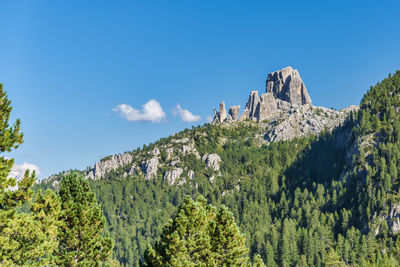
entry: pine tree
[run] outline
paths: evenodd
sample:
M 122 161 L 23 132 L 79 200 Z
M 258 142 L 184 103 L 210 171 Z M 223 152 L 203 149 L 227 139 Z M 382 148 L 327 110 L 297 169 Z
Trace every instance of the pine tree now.
M 79 173 L 71 173 L 63 177 L 60 186 L 59 194 L 61 202 L 61 213 L 59 219 L 62 223 L 59 227 L 59 245 L 56 254 L 58 258 L 57 263 L 64 266 L 99 266 L 100 263 L 108 260 L 111 254 L 113 245 L 111 239 L 103 236 L 103 229 L 105 225 L 105 220 L 100 206 L 97 202 L 94 193 L 90 190 L 88 182 Z
M 200 196 L 196 201 L 186 196 L 184 202 L 178 209 L 173 219 L 168 222 L 164 228 L 159 241 L 155 244 L 154 248 L 150 246 L 146 250 L 144 258 L 143 266 L 246 266 L 249 260 L 247 255 L 248 251 L 245 245 L 245 240 L 244 235 L 240 233 L 239 229 L 234 220 L 233 214 L 223 206 L 218 209 L 211 205 L 207 205 L 207 200 Z M 259 259 L 257 258 L 257 264 L 261 267 Z
M 225 206 L 221 206 L 218 210 L 212 226 L 211 239 L 212 253 L 218 266 L 238 266 L 246 264 L 247 258 L 244 256 L 249 253 L 245 245 L 245 237 L 240 231 L 239 227 L 235 223 L 233 215 Z
M 260 255 L 258 254 L 256 254 L 253 261 L 253 267 L 265 267 L 265 265 Z
M 340 259 L 340 258 L 336 251 L 332 248 L 331 247 L 327 255 L 325 262 L 325 266 L 334 267 L 343 267 L 347 265 Z
M 277 265 L 275 261 L 274 250 L 271 244 L 267 240 L 266 249 L 266 253 L 265 251 L 266 257 L 266 262 L 267 266 L 272 267 L 278 266 Z
M 9 212 L 10 217 L 14 213 L 12 209 L 20 205 L 32 196 L 30 190 L 35 178 L 28 175 L 25 175 L 19 185 L 17 190 L 5 190 L 9 187 L 12 187 L 16 185 L 16 179 L 8 177 L 14 163 L 14 159 L 8 159 L 2 156 L 0 158 L 0 205 L 1 211 Z M 16 120 L 13 126 L 9 126 L 9 120 L 12 109 L 11 102 L 8 98 L 2 84 L 0 84 L 0 153 L 9 152 L 13 149 L 16 149 L 23 141 L 23 135 L 20 131 L 20 120 Z
M 35 179 L 35 173 L 30 174 L 28 170 L 22 179 L 17 182 L 15 178 L 9 177 L 10 171 L 14 163 L 14 159 L 8 159 L 2 156 L 0 158 L 0 266 L 6 266 L 35 265 L 39 266 L 47 265 L 52 263 L 52 253 L 57 246 L 56 236 L 57 236 L 56 220 L 58 209 L 57 199 L 53 194 L 39 195 L 35 203 L 32 204 L 32 213 L 16 212 L 23 204 L 32 199 L 33 193 L 31 189 Z M 10 100 L 0 83 L 0 153 L 7 152 L 17 148 L 23 141 L 23 135 L 20 131 L 20 121 L 17 119 L 13 126 L 9 126 L 9 120 L 12 109 Z M 45 208 L 41 205 L 45 202 L 49 203 L 49 207 Z M 9 189 L 17 185 L 16 190 Z

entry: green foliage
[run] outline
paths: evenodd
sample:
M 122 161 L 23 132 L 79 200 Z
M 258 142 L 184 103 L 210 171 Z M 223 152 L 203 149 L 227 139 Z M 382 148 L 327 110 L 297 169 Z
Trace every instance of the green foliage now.
M 59 245 L 56 252 L 58 264 L 64 266 L 99 266 L 100 262 L 108 260 L 113 246 L 110 238 L 101 236 L 105 224 L 105 220 L 101 209 L 96 200 L 95 195 L 90 189 L 87 181 L 79 173 L 72 173 L 63 177 L 61 182 L 59 194 L 61 202 L 61 207 L 59 233 L 58 237 Z
M 222 206 L 218 209 L 211 205 L 207 205 L 207 200 L 200 196 L 196 201 L 187 196 L 183 203 L 178 209 L 173 219 L 167 223 L 162 232 L 160 240 L 156 243 L 154 248 L 149 246 L 145 253 L 144 262 L 143 266 L 245 266 L 248 261 L 244 235 L 240 233 L 239 227 L 235 224 L 233 214 L 228 211 L 226 207 Z M 261 264 L 259 258 L 257 264 Z
M 39 195 L 32 204 L 32 212 L 28 213 L 18 212 L 21 206 L 32 199 L 32 192 L 31 188 L 35 180 L 35 173 L 30 174 L 26 172 L 23 178 L 17 183 L 15 178 L 8 177 L 15 160 L 5 158 L 1 155 L 0 160 L 0 266 L 39 265 L 45 265 L 53 263 L 52 254 L 58 244 L 56 240 L 57 233 L 55 223 L 57 214 L 59 209 L 58 202 L 53 193 L 49 192 L 44 195 Z M 11 103 L 8 99 L 1 83 L 0 86 L 0 152 L 9 152 L 13 149 L 16 149 L 23 141 L 23 136 L 20 132 L 20 120 L 16 121 L 13 126 L 9 126 L 9 118 L 12 110 Z M 44 202 L 48 203 L 49 207 L 43 207 Z M 14 191 L 9 188 L 18 185 Z
M 30 174 L 28 170 L 22 179 L 17 183 L 16 179 L 8 177 L 14 161 L 1 156 L 0 161 L 0 266 L 53 266 L 57 265 L 64 266 L 99 266 L 100 262 L 108 260 L 112 249 L 111 239 L 100 236 L 105 223 L 102 211 L 88 185 L 81 176 L 74 174 L 67 176 L 62 180 L 59 195 L 48 189 L 45 193 L 39 191 L 34 197 L 32 187 L 35 181 L 35 173 Z M 12 127 L 9 126 L 9 119 L 12 108 L 5 92 L 0 83 L 0 152 L 9 152 L 23 142 L 23 136 L 20 132 L 20 120 L 16 121 Z M 108 261 L 109 265 L 116 266 L 112 261 Z
M 357 140 L 360 152 L 357 156 L 354 162 L 356 175 L 362 179 L 355 180 L 353 185 L 354 189 L 357 193 L 352 200 L 357 203 L 359 209 L 355 210 L 357 219 L 360 224 L 365 223 L 370 220 L 372 214 L 377 213 L 384 215 L 388 213 L 387 208 L 399 201 L 398 193 L 400 188 L 400 181 L 398 178 L 398 168 L 400 161 L 400 118 L 399 114 L 400 102 L 400 70 L 370 89 L 364 97 L 361 104 L 361 110 L 358 115 L 358 119 L 359 123 L 355 130 L 358 135 Z
M 328 267 L 345 267 L 346 265 L 340 258 L 336 251 L 332 248 L 330 248 L 328 254 L 327 253 L 327 258 L 325 262 L 325 266 Z

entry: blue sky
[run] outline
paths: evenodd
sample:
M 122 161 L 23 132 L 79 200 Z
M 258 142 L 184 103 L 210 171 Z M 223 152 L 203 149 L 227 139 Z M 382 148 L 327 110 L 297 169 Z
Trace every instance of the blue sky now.
M 25 141 L 19 149 L 8 155 L 15 158 L 17 164 L 29 163 L 39 167 L 41 177 L 72 168 L 83 169 L 105 156 L 130 150 L 195 125 L 202 124 L 222 99 L 228 106 L 240 104 L 244 108 L 250 90 L 265 90 L 265 80 L 268 73 L 289 65 L 298 69 L 315 105 L 339 108 L 358 103 L 368 88 L 400 68 L 400 2 L 394 1 L 154 1 L 0 1 L 0 80 L 13 103 L 13 118 L 21 118 Z M 148 108 L 157 112 L 142 113 L 142 106 L 148 103 Z M 125 117 L 121 117 L 121 111 L 125 111 Z

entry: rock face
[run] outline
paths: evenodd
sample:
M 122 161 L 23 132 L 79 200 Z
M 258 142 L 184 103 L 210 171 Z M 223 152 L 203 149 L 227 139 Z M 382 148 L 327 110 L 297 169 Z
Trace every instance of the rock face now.
M 188 173 L 188 175 L 189 179 L 193 179 L 195 176 L 195 174 L 193 170 L 189 170 Z
M 270 117 L 268 123 L 265 124 L 268 129 L 264 136 L 264 140 L 269 143 L 278 141 L 289 140 L 297 137 L 318 134 L 326 129 L 331 130 L 343 123 L 350 113 L 352 111 L 358 110 L 357 108 L 338 111 L 322 107 L 318 107 L 307 105 L 303 105 L 291 109 L 286 112 L 278 113 Z
M 128 172 L 125 172 L 123 175 L 123 177 L 132 176 L 138 173 L 138 169 L 139 170 L 136 164 L 134 162 Z
M 220 112 L 215 112 L 214 123 L 220 123 L 225 121 L 229 122 L 238 120 L 238 116 L 240 121 L 248 120 L 259 121 L 270 119 L 275 114 L 282 111 L 287 111 L 293 108 L 304 105 L 312 105 L 312 101 L 302 80 L 297 70 L 290 67 L 283 68 L 285 69 L 269 73 L 266 82 L 266 89 L 264 94 L 258 95 L 258 91 L 251 91 L 249 97 L 248 101 L 243 112 L 240 117 L 238 115 L 240 110 L 240 106 L 233 106 L 229 111 L 228 117 L 221 116 L 221 104 L 220 107 Z
M 297 70 L 289 66 L 281 70 L 273 72 L 269 74 L 266 83 L 266 92 L 271 93 L 277 98 L 291 103 L 297 105 L 312 104 L 311 99 L 303 82 Z
M 378 215 L 377 217 L 375 213 L 373 220 L 374 221 L 378 223 L 370 230 L 374 230 L 375 236 L 381 233 L 382 227 L 382 222 L 386 222 L 389 227 L 389 229 L 390 233 L 395 235 L 399 233 L 400 231 L 400 204 L 398 201 L 397 203 L 393 203 L 390 205 L 390 209 L 387 211 L 390 213 L 383 215 Z
M 165 178 L 170 186 L 171 185 L 174 184 L 179 177 L 180 177 L 183 172 L 184 171 L 180 168 L 177 168 L 166 172 L 164 176 L 164 180 Z
M 158 167 L 159 161 L 158 157 L 153 157 L 145 161 L 144 160 L 141 164 L 141 169 L 142 171 L 145 175 L 145 179 L 148 180 L 155 177 L 157 174 Z
M 85 178 L 89 178 L 95 180 L 105 178 L 113 172 L 114 175 L 120 175 L 125 178 L 132 177 L 143 174 L 147 180 L 157 177 L 157 174 L 162 175 L 164 178 L 173 183 L 181 175 L 183 171 L 187 172 L 187 178 L 192 179 L 194 176 L 194 171 L 187 169 L 182 170 L 182 159 L 186 156 L 193 155 L 196 159 L 201 160 L 201 155 L 196 149 L 194 139 L 186 137 L 181 138 L 174 138 L 168 143 L 160 145 L 156 145 L 150 149 L 145 149 L 147 150 L 120 154 L 104 158 L 98 162 L 92 167 L 82 172 Z M 182 178 L 174 185 L 182 185 L 187 181 Z M 159 171 L 164 167 L 173 167 L 166 172 Z M 221 109 L 224 110 L 224 105 Z
M 206 154 L 203 156 L 203 160 L 205 161 L 207 168 L 211 168 L 215 170 L 215 171 L 219 171 L 220 167 L 220 162 L 222 161 L 219 155 L 217 154 Z
M 260 101 L 259 97 L 258 96 L 258 91 L 251 91 L 249 97 L 249 99 L 241 116 L 240 117 L 239 121 L 242 121 L 246 119 L 254 117 L 255 111 Z
M 396 233 L 400 232 L 400 203 L 397 203 L 391 207 L 389 215 L 387 218 L 388 224 L 390 229 L 393 234 L 398 234 Z
M 219 106 L 219 121 L 221 122 L 225 121 L 225 120 L 227 117 L 227 115 L 225 107 L 225 103 L 223 102 L 221 102 Z
M 85 178 L 90 178 L 94 180 L 97 180 L 103 178 L 107 172 L 114 170 L 120 167 L 120 166 L 129 164 L 132 160 L 132 155 L 127 153 L 123 153 L 125 154 L 118 154 L 104 159 L 99 162 L 95 163 L 94 167 L 90 170 L 85 172 L 84 173 Z

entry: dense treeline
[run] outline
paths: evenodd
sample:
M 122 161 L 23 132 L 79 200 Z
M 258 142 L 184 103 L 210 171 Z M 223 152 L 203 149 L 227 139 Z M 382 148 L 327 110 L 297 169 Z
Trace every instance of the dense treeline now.
M 399 113 L 400 105 L 400 70 L 370 89 L 364 97 L 361 105 L 361 109 L 358 115 L 358 124 L 355 129 L 357 136 L 357 143 L 359 148 L 359 152 L 355 157 L 351 184 L 353 185 L 352 190 L 356 193 L 351 200 L 358 205 L 354 211 L 357 224 L 364 225 L 368 228 L 375 229 L 379 236 L 383 238 L 392 234 L 389 229 L 392 222 L 387 220 L 376 220 L 377 216 L 387 216 L 394 205 L 398 204 L 400 200 L 399 196 L 400 182 L 398 177 L 400 162 L 400 117 Z M 390 239 L 386 245 L 391 246 Z

